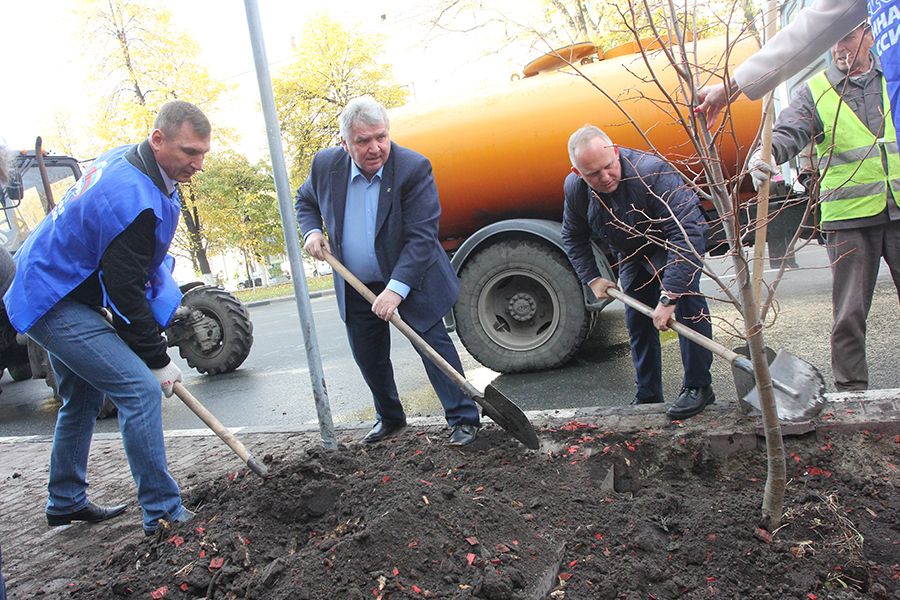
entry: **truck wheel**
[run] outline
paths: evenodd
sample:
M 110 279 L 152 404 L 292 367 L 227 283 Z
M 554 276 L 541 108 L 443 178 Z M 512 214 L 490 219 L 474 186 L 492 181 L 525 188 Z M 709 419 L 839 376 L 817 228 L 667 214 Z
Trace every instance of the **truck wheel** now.
M 194 336 L 179 343 L 179 353 L 191 367 L 202 373 L 214 375 L 233 371 L 241 365 L 249 354 L 253 341 L 252 326 L 247 309 L 231 294 L 219 288 L 211 286 L 200 286 L 192 289 L 185 294 L 182 300 L 182 304 L 203 314 L 205 321 L 201 327 L 207 337 L 206 341 L 212 343 L 204 347 Z
M 23 381 L 32 377 L 32 371 L 29 362 L 7 365 L 7 370 L 11 378 L 15 381 Z
M 560 251 L 535 241 L 507 240 L 492 245 L 477 253 L 462 269 L 460 295 L 454 311 L 459 336 L 467 350 L 482 364 L 493 370 L 506 373 L 555 368 L 567 362 L 581 346 L 590 329 L 591 317 L 585 307 L 582 287 L 564 254 Z

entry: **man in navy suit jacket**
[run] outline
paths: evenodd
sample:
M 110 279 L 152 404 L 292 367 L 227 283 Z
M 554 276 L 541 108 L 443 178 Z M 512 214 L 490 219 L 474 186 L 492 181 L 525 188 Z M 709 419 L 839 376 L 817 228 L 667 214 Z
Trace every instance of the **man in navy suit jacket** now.
M 406 417 L 396 388 L 390 356 L 389 318 L 399 309 L 404 320 L 462 374 L 461 361 L 441 319 L 458 299 L 459 282 L 438 239 L 439 199 L 430 163 L 424 156 L 390 142 L 388 116 L 384 107 L 367 95 L 350 101 L 340 116 L 341 145 L 318 152 L 313 159 L 309 177 L 297 192 L 295 206 L 306 252 L 321 260 L 331 252 L 378 296 L 372 306 L 335 272 L 334 283 L 340 314 L 345 323 L 352 353 L 373 395 L 377 422 L 363 440 L 374 444 L 406 426 Z M 477 404 L 423 355 L 425 370 L 442 404 L 451 429 L 450 444 L 463 446 L 475 440 L 479 425 Z
M 625 312 L 636 376 L 636 404 L 663 403 L 661 350 L 659 331 L 668 329 L 667 324 L 673 313 L 677 319 L 704 336 L 711 337 L 712 330 L 707 303 L 699 291 L 700 265 L 705 249 L 706 222 L 698 198 L 670 164 L 650 154 L 617 146 L 598 127 L 587 125 L 570 136 L 569 152 L 573 167 L 564 184 L 565 199 L 562 233 L 567 254 L 581 281 L 590 287 L 599 299 L 608 298 L 606 290 L 617 285 L 601 276 L 590 243 L 592 237 L 600 238 L 615 254 L 619 267 L 619 278 L 625 293 L 654 308 L 652 320 L 630 307 Z M 667 413 L 673 420 L 695 416 L 716 399 L 711 387 L 711 352 L 682 337 L 679 341 L 685 374 L 682 391 Z

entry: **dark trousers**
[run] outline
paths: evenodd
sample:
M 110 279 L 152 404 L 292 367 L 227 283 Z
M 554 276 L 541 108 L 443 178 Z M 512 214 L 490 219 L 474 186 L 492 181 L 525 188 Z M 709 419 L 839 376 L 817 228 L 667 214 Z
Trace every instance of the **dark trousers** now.
M 404 423 L 407 419 L 397 391 L 390 357 L 391 340 L 389 323 L 377 317 L 371 310 L 371 305 L 350 286 L 346 284 L 345 297 L 346 327 L 353 356 L 372 394 L 378 420 L 388 423 Z M 426 357 L 420 353 L 427 375 L 444 409 L 447 422 L 451 427 L 461 424 L 479 424 L 478 408 L 474 401 L 463 393 L 460 388 Z M 412 328 L 462 375 L 463 370 L 459 356 L 441 320 L 425 332 Z M 366 284 L 377 295 L 385 288 L 383 283 Z M 402 302 L 399 309 L 402 315 Z
M 659 332 L 650 318 L 631 308 L 625 308 L 626 325 L 629 332 L 631 351 L 635 369 L 636 397 L 639 402 L 663 401 L 661 346 Z M 677 301 L 675 313 L 676 320 L 707 337 L 711 337 L 712 329 L 708 306 L 705 298 L 699 294 L 699 283 L 700 275 L 698 271 L 688 289 L 693 293 L 681 296 Z M 684 338 L 679 338 L 684 375 L 683 385 L 687 387 L 703 387 L 711 384 L 710 368 L 712 361 L 712 352 Z M 639 268 L 633 282 L 624 292 L 652 308 L 658 304 L 660 293 L 660 281 L 643 268 Z
M 889 267 L 900 300 L 900 221 L 892 221 L 887 224 L 870 227 L 839 230 L 827 232 L 827 248 L 833 275 L 832 299 L 833 303 L 833 325 L 831 337 L 832 368 L 837 391 L 864 390 L 868 389 L 868 372 L 866 354 L 866 322 L 871 306 L 882 256 Z

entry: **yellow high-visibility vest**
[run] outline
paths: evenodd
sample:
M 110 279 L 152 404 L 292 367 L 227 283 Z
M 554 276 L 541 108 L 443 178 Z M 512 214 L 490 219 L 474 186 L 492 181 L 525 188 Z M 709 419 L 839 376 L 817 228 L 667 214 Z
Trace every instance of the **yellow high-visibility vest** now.
M 900 157 L 887 91 L 882 77 L 883 113 L 885 117 L 884 138 L 878 139 L 843 100 L 828 80 L 824 72 L 820 72 L 807 81 L 820 118 L 824 126 L 824 137 L 817 145 L 820 176 L 820 201 L 821 221 L 827 222 L 875 216 L 886 208 L 888 184 L 893 193 L 894 201 L 900 204 Z M 887 172 L 882 159 L 882 149 L 887 155 Z

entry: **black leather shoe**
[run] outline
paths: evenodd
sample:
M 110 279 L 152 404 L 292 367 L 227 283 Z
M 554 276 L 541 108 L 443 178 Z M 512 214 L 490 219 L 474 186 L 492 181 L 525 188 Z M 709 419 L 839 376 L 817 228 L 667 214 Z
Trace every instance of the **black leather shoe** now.
M 703 411 L 706 406 L 715 402 L 715 395 L 710 385 L 702 387 L 683 387 L 677 399 L 667 411 L 668 417 L 672 419 L 685 419 L 696 415 Z
M 632 400 L 631 405 L 656 404 L 663 403 L 663 398 L 649 398 L 641 399 L 636 397 Z
M 67 525 L 75 521 L 83 521 L 92 523 L 96 523 L 113 518 L 123 513 L 126 509 L 127 505 L 123 504 L 108 506 L 100 506 L 89 502 L 87 506 L 75 512 L 58 515 L 46 513 L 48 525 L 52 527 L 58 526 Z
M 368 443 L 376 443 L 398 432 L 406 427 L 406 423 L 402 422 L 398 423 L 394 422 L 390 422 L 378 421 L 368 433 L 363 437 L 363 442 Z
M 479 428 L 477 425 L 467 424 L 460 424 L 453 427 L 449 439 L 448 444 L 452 446 L 462 446 L 470 444 L 475 441 Z

